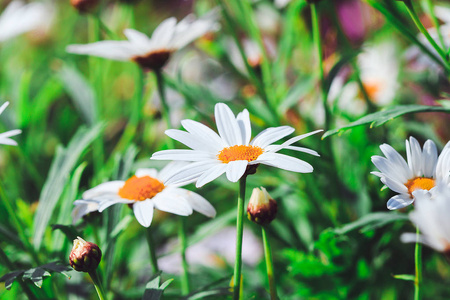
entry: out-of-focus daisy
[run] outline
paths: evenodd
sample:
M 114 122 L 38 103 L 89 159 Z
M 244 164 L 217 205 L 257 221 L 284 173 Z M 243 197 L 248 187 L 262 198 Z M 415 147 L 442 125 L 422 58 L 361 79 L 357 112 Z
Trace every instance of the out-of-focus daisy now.
M 186 259 L 190 265 L 197 265 L 215 268 L 223 268 L 234 263 L 235 257 L 235 251 L 236 229 L 233 227 L 226 227 L 186 249 Z M 250 266 L 254 266 L 259 263 L 263 255 L 263 251 L 260 240 L 248 229 L 244 229 L 243 236 L 243 246 L 242 259 L 243 263 Z M 175 253 L 158 258 L 158 264 L 161 270 L 168 273 L 179 274 L 182 272 L 181 257 L 179 253 Z M 164 248 L 167 248 L 165 252 L 169 252 L 175 246 L 176 242 L 170 243 Z
M 450 188 L 445 185 L 439 185 L 432 192 L 424 191 L 416 191 L 413 193 L 416 200 L 414 209 L 409 215 L 410 219 L 419 229 L 421 233 L 419 237 L 420 242 L 438 251 L 450 254 L 450 220 L 449 216 L 450 212 Z M 416 234 L 412 233 L 406 233 L 401 236 L 402 242 L 416 242 Z
M 172 129 L 166 131 L 167 135 L 193 149 L 191 150 L 165 150 L 154 153 L 151 159 L 163 160 L 188 161 L 192 162 L 169 177 L 166 183 L 175 184 L 183 181 L 196 180 L 196 186 L 200 187 L 225 173 L 229 181 L 236 182 L 245 174 L 249 167 L 256 167 L 259 163 L 295 172 L 308 173 L 313 171 L 313 167 L 305 161 L 289 156 L 277 152 L 283 149 L 289 149 L 319 156 L 315 150 L 290 145 L 306 137 L 321 131 L 319 130 L 292 138 L 280 145 L 271 144 L 294 132 L 294 128 L 287 126 L 269 128 L 263 131 L 250 141 L 251 137 L 251 128 L 249 112 L 245 109 L 236 117 L 228 106 L 219 102 L 215 107 L 215 117 L 219 135 L 203 124 L 190 120 L 183 120 L 182 125 L 188 132 Z
M 3 133 L 0 133 L 0 144 L 9 145 L 17 145 L 17 142 L 11 139 L 10 137 L 15 136 L 21 133 L 21 131 L 22 130 L 16 129 L 8 131 L 7 131 Z M 0 106 L 0 116 L 9 104 L 9 102 L 5 102 L 4 104 Z
M 216 13 L 210 13 L 197 20 L 193 15 L 189 15 L 178 23 L 174 17 L 169 18 L 163 21 L 155 30 L 150 38 L 144 34 L 133 29 L 125 29 L 124 33 L 129 41 L 101 41 L 89 44 L 79 45 L 69 45 L 66 50 L 70 53 L 91 55 L 121 61 L 133 61 L 139 64 L 142 68 L 155 70 L 163 67 L 170 57 L 172 53 L 183 47 L 210 31 L 217 29 L 215 17 Z
M 114 181 L 103 183 L 94 188 L 87 191 L 83 194 L 83 200 L 78 200 L 74 202 L 76 206 L 73 213 L 74 218 L 80 218 L 84 214 L 97 210 L 101 212 L 110 206 L 119 203 L 131 205 L 135 216 L 139 223 L 145 227 L 149 227 L 153 217 L 153 210 L 155 209 L 179 215 L 186 216 L 192 214 L 193 210 L 201 213 L 209 217 L 214 217 L 216 213 L 212 205 L 205 199 L 201 196 L 188 190 L 179 187 L 189 182 L 185 181 L 177 185 L 163 183 L 169 175 L 181 166 L 176 163 L 173 164 L 169 164 L 158 173 L 156 169 L 138 169 L 135 175 L 125 181 Z
M 49 20 L 53 17 L 53 10 L 52 5 L 41 2 L 34 2 L 27 4 L 23 1 L 15 0 L 8 5 L 0 16 L 0 42 L 3 42 L 11 38 L 21 34 L 27 32 L 43 27 L 47 28 L 49 24 Z
M 424 145 L 422 150 L 416 138 L 410 137 L 409 143 L 406 139 L 406 143 L 407 163 L 403 158 L 394 148 L 387 144 L 380 145 L 380 149 L 386 157 L 376 156 L 372 156 L 372 161 L 381 172 L 371 172 L 380 178 L 381 182 L 391 189 L 399 194 L 390 198 L 387 204 L 387 208 L 391 210 L 398 209 L 408 206 L 414 202 L 414 196 L 413 192 L 417 190 L 430 190 L 435 187 L 438 183 L 448 184 L 450 179 L 450 141 L 445 147 L 439 157 L 437 151 L 436 146 L 433 141 L 427 140 Z
M 242 46 L 248 63 L 255 71 L 260 72 L 261 64 L 263 60 L 263 56 L 260 48 L 258 44 L 252 40 L 246 38 L 242 40 Z M 234 40 L 229 39 L 227 42 L 228 54 L 229 52 L 231 62 L 234 64 L 237 69 L 246 74 L 246 69 L 245 64 L 241 55 L 239 49 Z M 271 58 L 276 56 L 276 51 L 274 43 L 268 38 L 264 38 L 264 45 L 268 54 Z

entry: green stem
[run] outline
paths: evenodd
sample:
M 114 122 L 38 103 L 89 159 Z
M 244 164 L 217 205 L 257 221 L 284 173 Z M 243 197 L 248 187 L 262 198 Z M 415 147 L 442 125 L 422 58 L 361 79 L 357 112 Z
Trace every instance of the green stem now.
M 439 21 L 436 16 L 434 12 L 434 5 L 431 0 L 426 0 L 425 4 L 429 14 L 436 29 L 438 37 L 442 47 L 442 49 L 445 49 L 446 47 L 445 42 L 442 35 L 441 31 L 439 29 L 440 26 Z
M 3 250 L 3 247 L 0 247 L 0 260 L 1 264 L 7 267 L 11 272 L 16 270 L 16 268 L 12 262 L 9 259 L 6 254 Z M 29 299 L 34 300 L 32 299 L 37 299 L 34 294 L 25 282 L 20 278 L 19 277 L 16 281 L 19 283 L 22 289 Z
M 243 225 L 245 200 L 246 178 L 246 174 L 239 180 L 239 193 L 237 207 L 237 223 L 236 246 L 236 252 L 234 273 L 233 280 L 233 300 L 240 300 L 241 282 L 242 256 Z
M 262 229 L 262 233 L 264 248 L 266 267 L 269 284 L 271 299 L 271 300 L 275 300 L 278 299 L 277 295 L 275 278 L 274 277 L 272 254 L 269 240 L 267 234 L 266 229 L 263 225 L 261 228 Z
M 325 76 L 323 62 L 323 50 L 320 33 L 320 25 L 319 20 L 316 3 L 310 3 L 311 8 L 312 28 L 313 40 L 316 50 L 317 55 L 319 72 L 320 80 L 321 91 L 322 103 L 324 108 L 325 114 L 325 128 L 328 129 L 330 128 L 330 120 L 331 114 L 328 105 L 327 101 L 328 93 L 325 84 Z
M 447 69 L 450 69 L 450 64 L 446 56 L 446 54 L 430 35 L 427 30 L 423 25 L 414 9 L 413 5 L 411 1 L 412 0 L 405 0 L 404 3 L 409 13 L 415 24 L 421 33 L 425 36 L 428 41 L 437 52 L 442 59 Z M 435 29 L 439 30 L 439 27 Z
M 155 245 L 151 228 L 149 227 L 147 230 L 146 236 L 149 249 L 150 259 L 150 261 L 153 273 L 155 274 L 160 271 L 159 270 L 156 254 L 155 247 Z
M 163 74 L 161 69 L 155 69 L 154 72 L 156 76 L 157 85 L 159 97 L 162 105 L 162 110 L 161 112 L 164 120 L 166 124 L 167 129 L 169 129 L 173 128 L 170 117 L 170 108 L 167 101 L 166 97 L 165 88 L 165 83 Z M 169 148 L 173 149 L 174 147 L 174 143 L 172 139 L 168 139 L 168 144 Z
M 102 285 L 97 272 L 95 269 L 94 271 L 88 272 L 93 282 L 95 288 L 97 292 L 98 296 L 100 300 L 104 300 L 106 299 L 104 290 L 103 289 Z
M 418 226 L 416 229 L 416 234 L 415 255 L 415 279 L 414 284 L 415 288 L 414 293 L 414 300 L 419 300 L 420 298 L 420 286 L 422 282 L 422 253 L 421 249 L 422 247 L 420 241 L 419 243 L 420 232 Z
M 182 266 L 183 270 L 182 279 L 182 295 L 186 295 L 190 293 L 190 285 L 189 280 L 188 265 L 186 257 L 187 240 L 186 233 L 186 221 L 185 217 L 181 216 L 179 218 L 179 233 L 178 231 L 181 246 L 181 250 Z

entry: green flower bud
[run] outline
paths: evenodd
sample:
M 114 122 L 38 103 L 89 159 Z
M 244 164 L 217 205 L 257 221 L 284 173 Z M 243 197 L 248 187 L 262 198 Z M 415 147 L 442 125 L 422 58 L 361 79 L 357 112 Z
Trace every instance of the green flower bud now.
M 261 189 L 257 188 L 254 188 L 248 205 L 247 210 L 248 219 L 257 224 L 262 225 L 266 225 L 275 219 L 276 215 L 278 209 L 276 201 L 269 195 L 265 188 L 261 187 Z
M 79 237 L 74 240 L 72 250 L 69 256 L 69 262 L 73 269 L 80 272 L 90 272 L 96 270 L 101 260 L 102 254 L 101 250 L 96 244 L 86 241 Z

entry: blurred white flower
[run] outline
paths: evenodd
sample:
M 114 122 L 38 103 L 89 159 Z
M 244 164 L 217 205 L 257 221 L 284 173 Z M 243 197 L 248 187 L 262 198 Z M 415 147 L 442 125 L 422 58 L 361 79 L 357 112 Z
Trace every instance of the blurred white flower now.
M 261 50 L 258 44 L 254 41 L 250 39 L 246 38 L 242 40 L 242 46 L 249 65 L 254 69 L 258 71 L 261 66 L 262 61 L 263 57 Z M 235 41 L 230 38 L 226 42 L 227 51 L 231 61 L 236 68 L 243 73 L 247 73 L 247 70 L 245 64 L 238 47 L 235 42 Z M 265 48 L 271 58 L 276 57 L 276 49 L 274 43 L 269 39 L 265 37 L 264 42 Z
M 380 149 L 386 157 L 376 156 L 372 156 L 372 162 L 382 172 L 370 172 L 380 178 L 381 182 L 391 189 L 399 194 L 390 198 L 387 204 L 387 208 L 391 210 L 399 209 L 408 206 L 414 202 L 414 191 L 419 190 L 430 190 L 440 183 L 445 184 L 450 184 L 450 143 L 449 141 L 438 158 L 436 146 L 433 141 L 427 140 L 424 145 L 422 150 L 416 138 L 410 137 L 409 143 L 406 139 L 406 143 L 407 163 L 403 158 L 394 148 L 387 144 L 380 145 Z
M 21 133 L 21 130 L 17 129 L 12 130 L 2 133 L 0 133 L 0 144 L 8 145 L 12 145 L 16 146 L 17 144 L 18 143 L 10 138 L 10 137 L 15 136 Z M 5 102 L 4 104 L 0 106 L 0 116 L 9 104 L 9 102 Z
M 54 9 L 51 4 L 42 2 L 33 2 L 26 5 L 24 1 L 16 0 L 10 3 L 5 9 L 0 16 L 0 42 L 3 42 L 18 35 L 34 30 L 38 30 L 43 29 L 48 30 L 49 25 L 53 19 Z
M 158 173 L 156 169 L 138 169 L 135 175 L 130 178 L 126 181 L 114 181 L 103 183 L 83 193 L 83 200 L 78 200 L 74 202 L 75 206 L 72 216 L 76 218 L 80 218 L 85 214 L 94 211 L 97 205 L 97 210 L 101 212 L 110 206 L 119 203 L 132 205 L 133 211 L 136 218 L 141 225 L 145 227 L 149 227 L 153 217 L 153 210 L 155 209 L 179 215 L 186 216 L 192 214 L 193 210 L 201 213 L 209 217 L 215 217 L 216 212 L 212 205 L 205 199 L 201 196 L 191 191 L 180 188 L 180 186 L 189 183 L 186 181 L 177 185 L 173 184 L 162 184 L 173 172 L 180 168 L 180 163 L 173 163 L 167 165 Z
M 275 2 L 274 2 L 276 7 L 281 8 L 285 7 L 287 4 L 291 2 L 291 0 L 275 0 Z
M 421 233 L 418 241 L 438 251 L 450 254 L 450 188 L 446 185 L 439 185 L 430 192 L 421 190 L 413 193 L 416 200 L 414 209 L 409 215 L 410 219 L 419 229 Z M 416 233 L 404 233 L 401 237 L 402 242 L 416 242 Z
M 185 46 L 206 33 L 217 29 L 216 14 L 214 11 L 197 20 L 193 15 L 189 15 L 178 23 L 174 17 L 169 18 L 163 21 L 154 31 L 151 38 L 136 30 L 132 29 L 125 29 L 124 33 L 129 41 L 101 41 L 89 44 L 79 45 L 70 45 L 65 49 L 70 53 L 91 55 L 119 61 L 134 61 L 144 68 L 151 69 L 158 69 L 164 66 L 172 53 Z
M 198 122 L 190 120 L 183 120 L 182 125 L 188 132 L 172 129 L 166 130 L 167 135 L 193 149 L 191 150 L 165 150 L 154 153 L 151 159 L 162 160 L 188 161 L 193 162 L 180 169 L 167 179 L 166 184 L 174 184 L 188 180 L 196 181 L 196 186 L 200 187 L 226 173 L 227 179 L 232 182 L 237 182 L 247 171 L 248 167 L 263 164 L 299 173 L 309 173 L 313 171 L 313 167 L 307 162 L 287 155 L 276 153 L 284 148 L 319 156 L 316 151 L 301 147 L 291 146 L 293 143 L 323 130 L 319 130 L 292 138 L 280 145 L 271 145 L 275 142 L 288 135 L 292 134 L 295 130 L 289 126 L 272 127 L 264 130 L 251 140 L 251 128 L 249 112 L 245 109 L 235 117 L 230 108 L 224 103 L 218 103 L 215 107 L 215 117 L 219 135 L 206 126 Z
M 236 227 L 227 227 L 214 234 L 187 248 L 186 253 L 187 262 L 191 265 L 204 266 L 214 268 L 222 268 L 227 265 L 233 265 L 235 259 Z M 250 266 L 254 266 L 262 259 L 263 251 L 260 240 L 248 229 L 244 229 L 243 237 L 242 258 L 243 263 Z M 175 253 L 158 258 L 158 265 L 163 272 L 174 274 L 179 274 L 182 272 L 181 257 L 179 253 Z M 169 252 L 175 246 L 175 242 L 166 246 L 165 252 Z

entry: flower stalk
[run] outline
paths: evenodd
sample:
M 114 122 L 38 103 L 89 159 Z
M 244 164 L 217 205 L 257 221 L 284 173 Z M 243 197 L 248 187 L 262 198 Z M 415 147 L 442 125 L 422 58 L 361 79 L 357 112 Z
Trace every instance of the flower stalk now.
M 276 288 L 276 284 L 274 274 L 273 262 L 271 249 L 269 240 L 268 239 L 266 226 L 261 226 L 263 241 L 266 266 L 267 275 L 268 277 L 269 285 L 271 300 L 275 300 L 278 299 L 277 294 Z
M 104 290 L 103 288 L 96 269 L 92 271 L 88 272 L 92 280 L 98 296 L 100 300 L 104 300 L 106 299 Z
M 179 225 L 178 232 L 180 241 L 181 249 L 182 267 L 183 271 L 181 279 L 182 295 L 186 295 L 190 293 L 190 289 L 189 274 L 188 269 L 189 269 L 186 257 L 187 240 L 186 233 L 186 219 L 181 216 L 177 219 L 179 219 Z
M 153 274 L 155 274 L 160 271 L 159 270 L 156 253 L 155 246 L 155 245 L 152 232 L 151 227 L 148 227 L 147 229 L 146 236 L 149 249 L 150 259 L 151 266 L 152 268 Z
M 415 277 L 414 284 L 415 288 L 414 293 L 414 300 L 419 300 L 420 298 L 420 287 L 422 280 L 422 249 L 421 251 L 422 246 L 420 242 L 419 243 L 420 235 L 420 231 L 418 226 L 417 225 L 416 232 L 415 254 Z
M 241 296 L 240 294 L 241 288 L 240 283 L 241 285 L 241 279 L 240 281 L 241 276 L 242 262 L 242 251 L 243 229 L 243 222 L 245 210 L 244 209 L 245 200 L 246 178 L 245 174 L 239 181 L 239 193 L 237 207 L 237 220 L 236 249 L 235 264 L 233 280 L 233 300 L 239 300 Z

